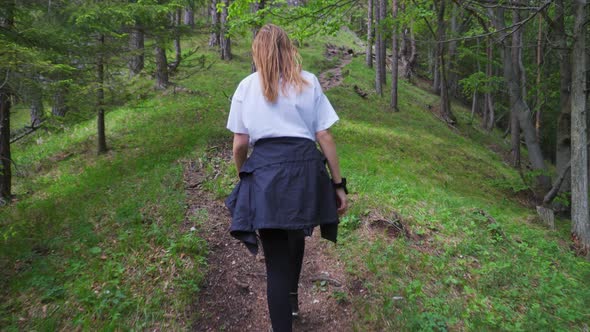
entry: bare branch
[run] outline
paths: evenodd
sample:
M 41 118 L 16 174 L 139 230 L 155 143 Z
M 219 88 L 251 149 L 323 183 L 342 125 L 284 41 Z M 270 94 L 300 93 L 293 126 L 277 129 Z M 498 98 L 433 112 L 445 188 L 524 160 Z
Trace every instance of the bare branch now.
M 8 81 L 9 75 L 10 70 L 8 69 L 7 68 L 4 82 L 0 85 L 0 89 L 1 89 L 6 85 Z
M 477 39 L 494 35 L 503 32 L 513 30 L 501 37 L 500 42 L 506 38 L 506 37 L 519 30 L 523 26 L 547 8 L 552 2 L 552 0 L 548 0 L 540 7 L 535 7 L 535 11 L 528 17 L 510 26 L 505 27 L 498 30 L 493 31 L 489 31 L 485 33 L 477 35 L 463 37 L 444 40 L 445 41 L 437 41 L 439 42 L 446 43 L 455 41 L 459 41 Z M 459 4 L 462 3 L 455 1 Z M 484 22 L 480 20 L 480 23 Z

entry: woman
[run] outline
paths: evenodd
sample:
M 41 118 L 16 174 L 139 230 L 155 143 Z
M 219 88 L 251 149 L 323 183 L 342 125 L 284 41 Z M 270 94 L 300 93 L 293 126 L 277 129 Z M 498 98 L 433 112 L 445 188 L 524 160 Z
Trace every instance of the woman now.
M 344 213 L 347 207 L 345 179 L 341 177 L 334 141 L 328 129 L 339 119 L 322 90 L 318 80 L 314 75 L 301 69 L 300 56 L 283 29 L 268 23 L 257 34 L 252 45 L 253 57 L 257 71 L 242 80 L 233 96 L 227 127 L 234 133 L 233 154 L 240 181 L 225 203 L 232 214 L 231 234 L 245 243 L 252 253 L 257 253 L 257 230 L 264 251 L 267 274 L 267 298 L 272 327 L 275 332 L 292 331 L 292 318 L 298 315 L 297 291 L 304 251 L 304 236 L 311 235 L 313 228 L 319 225 L 323 237 L 336 242 L 338 215 Z M 254 149 L 247 159 L 248 149 L 251 144 Z M 326 160 L 331 174 L 331 180 L 325 166 Z M 316 148 L 316 142 L 320 144 L 321 152 Z

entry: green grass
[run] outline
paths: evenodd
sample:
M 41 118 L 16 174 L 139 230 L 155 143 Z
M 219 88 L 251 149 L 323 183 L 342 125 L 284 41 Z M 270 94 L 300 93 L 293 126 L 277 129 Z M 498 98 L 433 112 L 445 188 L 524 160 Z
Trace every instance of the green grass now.
M 0 325 L 9 329 L 52 329 L 56 326 L 61 328 L 110 329 L 114 327 L 155 328 L 175 330 L 191 327 L 191 306 L 196 296 L 206 265 L 207 244 L 189 229 L 205 220 L 184 220 L 186 206 L 182 173 L 184 160 L 198 156 L 211 143 L 227 136 L 223 126 L 227 103 L 221 91 L 231 94 L 243 73 L 232 64 L 218 62 L 204 75 L 196 75 L 185 85 L 199 91 L 198 95 L 163 95 L 150 92 L 150 97 L 144 101 L 109 112 L 107 116 L 107 139 L 110 150 L 107 155 L 96 156 L 95 120 L 80 123 L 64 130 L 47 134 L 39 132 L 13 146 L 14 158 L 18 168 L 14 191 L 17 196 L 17 202 L 0 210 L 0 234 L 3 240 L 0 247 L 1 279 Z M 228 78 L 225 83 L 213 82 L 207 76 Z M 214 60 L 214 54 L 208 54 L 209 60 Z M 186 65 L 190 65 L 194 59 L 187 59 Z
M 345 229 L 338 252 L 348 264 L 348 270 L 362 281 L 369 292 L 368 297 L 360 297 L 352 300 L 361 317 L 357 327 L 372 326 L 376 329 L 407 330 L 560 330 L 582 329 L 590 317 L 589 263 L 574 256 L 567 246 L 569 238 L 569 223 L 562 223 L 558 232 L 550 232 L 535 222 L 534 212 L 517 204 L 508 185 L 523 187 L 518 174 L 485 146 L 493 143 L 504 146 L 499 133 L 483 134 L 479 129 L 467 125 L 469 110 L 454 104 L 460 123 L 461 133 L 454 132 L 428 112 L 427 105 L 436 105 L 437 97 L 404 82 L 400 86 L 401 113 L 387 113 L 387 98 L 373 97 L 366 101 L 351 92 L 353 83 L 370 92 L 373 72 L 365 69 L 361 58 L 354 58 L 344 85 L 329 91 L 328 95 L 343 119 L 334 129 L 344 174 L 349 177 L 350 186 L 355 194 L 349 217 L 370 220 L 366 215 L 370 210 L 387 217 L 396 211 L 418 239 L 391 239 L 377 235 L 363 237 L 363 232 Z M 479 210 L 496 219 L 497 223 L 489 223 Z M 399 295 L 405 300 L 393 300 Z
M 405 82 L 400 83 L 400 113 L 388 112 L 388 98 L 376 97 L 372 86 L 374 71 L 366 69 L 360 56 L 347 66 L 344 84 L 326 93 L 342 119 L 332 130 L 337 142 L 343 172 L 350 181 L 352 207 L 342 222 L 340 242 L 333 254 L 341 256 L 351 277 L 361 281 L 365 296 L 337 293 L 336 298 L 353 303 L 357 330 L 582 330 L 590 317 L 590 264 L 569 251 L 569 222 L 560 221 L 556 232 L 548 231 L 535 221 L 534 212 L 517 204 L 512 188 L 523 187 L 519 175 L 486 146 L 506 146 L 498 132 L 488 134 L 469 124 L 469 111 L 455 104 L 459 133 L 448 128 L 430 113 L 427 105 L 436 105 L 438 97 Z M 232 138 L 225 128 L 229 105 L 228 97 L 250 69 L 247 39 L 232 44 L 236 56 L 233 62 L 216 61 L 216 53 L 204 50 L 183 62 L 177 84 L 195 90 L 197 94 L 164 94 L 148 91 L 148 84 L 143 85 L 147 98 L 107 113 L 108 155 L 95 155 L 95 122 L 88 121 L 46 133 L 40 131 L 12 146 L 18 168 L 15 183 L 16 202 L 0 210 L 0 330 L 107 329 L 147 329 L 182 330 L 191 327 L 191 310 L 206 268 L 207 244 L 189 229 L 207 221 L 204 214 L 185 221 L 186 208 L 182 172 L 185 160 L 203 158 L 208 169 L 223 169 L 225 174 L 204 184 L 221 199 L 228 194 L 235 180 L 233 166 L 223 160 L 207 158 L 206 147 Z M 306 69 L 316 73 L 335 65 L 323 57 L 324 42 L 352 44 L 355 38 L 344 32 L 335 37 L 310 39 L 301 51 Z M 375 215 L 390 219 L 394 212 L 400 215 L 412 238 L 393 238 L 367 229 Z M 353 92 L 354 84 L 372 93 L 366 101 Z M 198 59 L 203 54 L 212 68 L 198 72 Z M 183 46 L 188 49 L 206 42 L 196 37 Z M 496 220 L 491 223 L 479 210 Z

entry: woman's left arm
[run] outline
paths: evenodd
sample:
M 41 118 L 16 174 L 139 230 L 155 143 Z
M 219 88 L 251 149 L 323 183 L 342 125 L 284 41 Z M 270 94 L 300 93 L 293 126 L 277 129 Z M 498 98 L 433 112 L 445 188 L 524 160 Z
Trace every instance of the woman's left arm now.
M 248 150 L 249 144 L 249 134 L 241 134 L 235 133 L 233 141 L 233 156 L 237 171 L 239 177 L 239 172 L 247 157 Z

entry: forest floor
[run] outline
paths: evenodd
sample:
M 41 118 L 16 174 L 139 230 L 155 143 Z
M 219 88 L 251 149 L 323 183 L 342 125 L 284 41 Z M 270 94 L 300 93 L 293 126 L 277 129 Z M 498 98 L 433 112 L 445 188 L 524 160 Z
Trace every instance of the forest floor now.
M 265 331 L 270 325 L 266 296 L 266 276 L 264 258 L 261 247 L 257 256 L 252 255 L 241 242 L 230 236 L 228 230 L 231 220 L 229 213 L 220 199 L 216 199 L 212 193 L 203 189 L 202 183 L 206 181 L 206 171 L 201 163 L 194 161 L 186 164 L 184 175 L 188 209 L 186 220 L 194 219 L 197 215 L 205 213 L 208 217 L 200 226 L 198 231 L 200 235 L 209 244 L 208 268 L 195 309 L 197 320 L 193 322 L 192 329 L 198 331 Z M 294 320 L 294 331 L 351 331 L 351 307 L 348 298 L 353 287 L 359 284 L 347 279 L 343 264 L 333 252 L 333 244 L 321 239 L 317 230 L 311 238 L 306 238 L 305 253 L 299 288 L 300 317 Z M 340 85 L 342 81 L 341 69 L 351 61 L 352 56 L 346 49 L 326 44 L 326 55 L 327 59 L 340 58 L 338 65 L 321 73 L 318 77 L 324 90 Z M 222 159 L 229 163 L 230 145 L 223 145 L 212 148 L 218 154 L 213 158 Z M 353 292 L 360 292 L 360 288 L 356 287 Z

